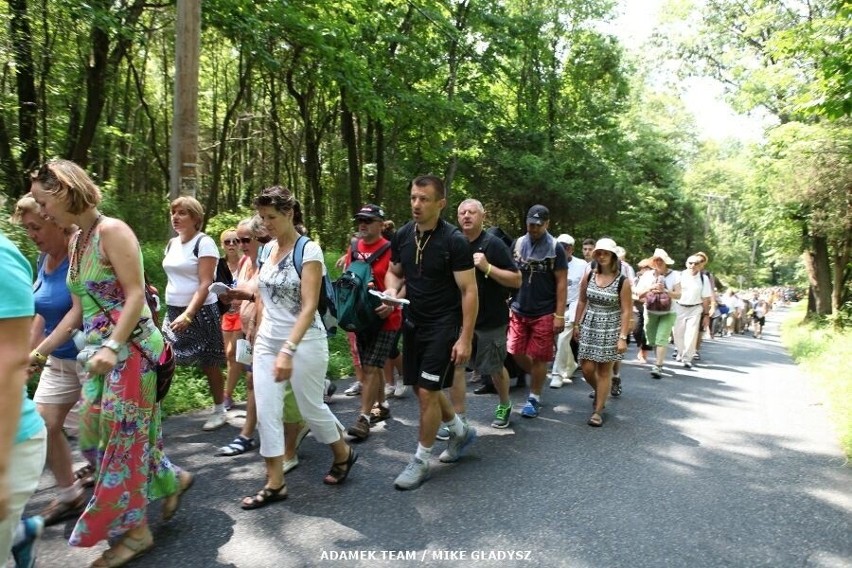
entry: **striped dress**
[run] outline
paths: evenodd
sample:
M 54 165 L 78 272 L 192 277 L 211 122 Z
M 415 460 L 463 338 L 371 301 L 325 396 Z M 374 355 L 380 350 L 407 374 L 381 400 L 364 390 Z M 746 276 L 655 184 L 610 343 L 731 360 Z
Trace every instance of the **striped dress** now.
M 621 312 L 618 285 L 620 279 L 617 275 L 608 286 L 602 288 L 597 285 L 594 273 L 591 273 L 587 288 L 587 306 L 581 324 L 578 356 L 578 360 L 588 360 L 598 362 L 611 362 L 621 360 L 622 354 L 617 353 L 617 342 L 621 327 Z
M 178 488 L 179 469 L 171 463 L 163 451 L 160 409 L 156 401 L 156 373 L 154 367 L 131 346 L 130 357 L 105 375 L 92 376 L 83 384 L 79 442 L 80 449 L 89 462 L 96 465 L 96 481 L 93 496 L 75 526 L 69 540 L 72 546 L 90 547 L 106 539 L 119 537 L 127 531 L 146 523 L 145 514 L 149 501 L 173 494 Z M 108 311 L 113 321 L 118 321 L 124 300 L 124 293 L 112 267 L 99 253 L 99 233 L 95 231 L 91 246 L 83 253 L 79 263 L 79 277 L 69 270 L 68 289 L 81 298 L 83 312 L 83 325 L 87 343 L 99 345 L 111 334 L 113 325 L 97 304 Z M 157 361 L 163 348 L 163 338 L 158 330 L 139 343 L 151 360 Z M 79 232 L 71 243 L 73 259 L 80 237 Z M 143 317 L 151 317 L 147 304 L 143 309 Z

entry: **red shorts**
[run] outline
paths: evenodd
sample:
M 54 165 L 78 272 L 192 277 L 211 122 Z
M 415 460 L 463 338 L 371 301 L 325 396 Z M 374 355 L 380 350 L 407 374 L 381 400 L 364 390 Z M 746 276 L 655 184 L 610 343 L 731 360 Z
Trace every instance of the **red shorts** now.
M 222 316 L 221 325 L 221 329 L 226 332 L 241 331 L 241 323 L 240 316 L 239 312 L 227 312 Z
M 508 352 L 514 355 L 526 355 L 536 360 L 548 362 L 554 360 L 554 314 L 548 314 L 534 318 L 522 316 L 510 310 L 510 316 L 507 347 Z

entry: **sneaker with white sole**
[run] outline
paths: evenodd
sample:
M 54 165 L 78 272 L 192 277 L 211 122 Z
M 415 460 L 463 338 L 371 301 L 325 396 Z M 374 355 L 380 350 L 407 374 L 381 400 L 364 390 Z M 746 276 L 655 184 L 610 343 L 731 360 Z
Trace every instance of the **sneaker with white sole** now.
M 510 402 L 504 404 L 498 404 L 494 413 L 494 419 L 491 424 L 492 427 L 500 429 L 507 428 L 510 424 L 510 417 L 512 409 L 512 403 Z
M 447 449 L 439 456 L 439 460 L 443 463 L 452 463 L 458 461 L 463 455 L 466 450 L 476 439 L 476 429 L 465 422 L 462 434 L 456 435 L 451 432 Z
M 325 404 L 329 404 L 332 402 L 332 398 L 337 389 L 337 385 L 333 382 L 328 379 L 325 379 L 325 386 L 324 391 L 323 400 Z
M 651 373 L 651 377 L 655 379 L 661 379 L 663 372 L 663 368 L 661 365 L 657 365 L 652 368 Z
M 445 425 L 441 425 L 436 435 L 436 439 L 442 441 L 446 441 L 450 439 L 450 432 L 449 427 Z
M 551 379 L 549 387 L 553 389 L 557 389 L 563 387 L 563 379 L 561 375 L 557 373 L 551 374 Z
M 386 398 L 390 398 L 394 397 L 395 389 L 395 385 L 386 383 L 385 388 L 385 396 Z
M 219 429 L 227 424 L 227 415 L 223 412 L 215 412 L 211 414 L 210 418 L 206 421 L 202 427 L 203 431 L 213 431 Z
M 402 398 L 406 395 L 408 390 L 408 386 L 404 384 L 401 378 L 398 378 L 395 383 L 395 387 L 393 395 L 396 398 Z
M 355 396 L 360 395 L 362 387 L 361 382 L 356 380 L 351 386 L 344 391 L 345 396 Z
M 394 481 L 395 488 L 399 490 L 408 490 L 417 488 L 425 481 L 429 478 L 429 463 L 418 458 L 414 457 Z
M 522 409 L 521 412 L 522 417 L 530 418 L 534 418 L 538 416 L 540 411 L 541 403 L 537 400 L 531 397 L 529 397 L 527 402 Z
M 348 434 L 360 440 L 366 440 L 370 433 L 370 420 L 361 415 L 360 414 L 357 418 L 355 423 L 346 430 Z

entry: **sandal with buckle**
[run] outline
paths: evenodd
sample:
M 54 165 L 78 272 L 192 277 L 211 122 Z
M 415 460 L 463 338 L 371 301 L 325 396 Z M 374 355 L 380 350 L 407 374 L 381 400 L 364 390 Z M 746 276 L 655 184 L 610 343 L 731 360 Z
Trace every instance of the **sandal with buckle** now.
M 351 468 L 358 459 L 358 453 L 350 446 L 347 460 L 333 463 L 331 468 L 322 481 L 328 485 L 340 485 L 345 482 L 351 470 Z
M 113 546 L 105 551 L 91 566 L 91 568 L 117 568 L 126 564 L 142 555 L 151 549 L 154 545 L 153 536 L 149 534 L 147 537 L 136 538 L 130 536 L 126 536 Z M 123 549 L 130 551 L 131 555 L 120 555 L 115 551 Z
M 267 506 L 272 503 L 285 500 L 287 497 L 287 486 L 286 483 L 277 488 L 264 487 L 253 496 L 245 497 L 241 503 L 241 508 L 245 510 L 252 510 Z
M 162 517 L 163 521 L 170 521 L 175 515 L 180 506 L 181 498 L 183 494 L 191 488 L 195 480 L 195 475 L 188 472 L 182 472 L 178 477 L 179 486 L 177 492 L 165 498 L 162 509 Z
M 593 427 L 601 427 L 603 423 L 602 416 L 598 412 L 594 412 L 589 419 L 587 423 Z
M 80 481 L 82 486 L 86 488 L 94 486 L 95 482 L 94 476 L 95 468 L 91 464 L 87 464 L 73 472 L 75 480 Z
M 256 448 L 256 442 L 253 438 L 249 438 L 239 435 L 229 444 L 219 448 L 216 455 L 219 456 L 231 457 L 240 455 Z
M 88 500 L 85 494 L 82 492 L 70 502 L 64 502 L 57 499 L 53 501 L 43 510 L 38 514 L 43 518 L 45 526 L 50 526 L 71 518 L 79 517 L 85 508 Z

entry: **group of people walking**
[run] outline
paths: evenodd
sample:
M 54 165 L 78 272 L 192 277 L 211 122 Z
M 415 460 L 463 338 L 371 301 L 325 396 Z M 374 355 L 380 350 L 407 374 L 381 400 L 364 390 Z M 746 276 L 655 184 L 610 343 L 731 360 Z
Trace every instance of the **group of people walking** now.
M 325 327 L 318 311 L 326 268 L 320 246 L 306 237 L 301 205 L 288 189 L 273 185 L 253 200 L 257 215 L 219 236 L 226 255 L 221 260 L 216 242 L 202 232 L 204 210 L 196 199 L 182 196 L 170 204 L 173 237 L 164 250 L 166 316 L 159 330 L 145 301 L 141 247 L 129 225 L 100 213 L 101 192 L 80 166 L 66 160 L 49 161 L 33 175 L 31 193 L 18 202 L 14 216 L 41 251 L 34 286 L 26 262 L 4 236 L 0 244 L 7 265 L 22 267 L 8 283 L 17 305 L 4 308 L 0 337 L 15 333 L 7 320 L 36 318 L 26 333 L 28 358 L 8 373 L 20 380 L 41 373 L 34 401 L 23 397 L 16 451 L 29 457 L 12 461 L 25 470 L 13 509 L 0 526 L 0 559 L 15 545 L 17 562 L 26 565 L 27 545 L 38 531 L 29 518 L 18 524 L 25 501 L 34 490 L 45 458 L 58 483 L 58 498 L 42 513 L 48 523 L 79 515 L 69 544 L 90 547 L 110 538 L 112 543 L 92 566 L 121 566 L 154 546 L 145 511 L 152 500 L 163 499 L 163 519 L 172 519 L 195 476 L 170 461 L 164 448 L 154 366 L 168 341 L 179 365 L 198 365 L 207 378 L 215 407 L 203 428 L 211 431 L 224 425 L 237 380 L 245 371 L 248 396 L 246 421 L 235 441 L 219 450 L 220 455 L 237 455 L 258 447 L 265 464 L 265 480 L 256 492 L 240 501 L 242 509 L 256 509 L 287 498 L 286 473 L 298 465 L 297 447 L 309 429 L 333 454 L 323 484 L 342 485 L 359 459 L 346 434 L 364 441 L 372 424 L 390 415 L 383 388 L 383 371 L 401 335 L 403 347 L 403 380 L 417 395 L 420 413 L 417 442 L 410 460 L 394 481 L 397 490 L 415 489 L 428 479 L 435 439 L 448 442 L 438 460 L 456 463 L 476 440 L 477 432 L 465 417 L 465 366 L 491 379 L 498 398 L 491 427 L 507 428 L 512 420 L 507 354 L 529 375 L 529 392 L 520 416 L 534 419 L 541 411 L 544 384 L 556 389 L 568 381 L 578 366 L 594 393 L 589 426 L 601 427 L 608 396 L 622 394 L 618 367 L 627 347 L 635 302 L 643 302 L 644 341 L 657 351 L 652 376 L 659 379 L 671 331 L 684 366 L 690 366 L 701 321 L 710 311 L 712 283 L 702 270 L 707 256 L 696 252 L 680 274 L 668 269 L 673 262 L 661 248 L 641 264 L 638 276 L 624 260 L 624 251 L 610 238 L 583 241 L 585 260 L 573 257 L 574 238 L 549 234 L 550 212 L 543 204 L 531 207 L 526 218 L 527 232 L 513 242 L 497 231 L 485 230 L 486 212 L 480 200 L 466 199 L 457 208 L 458 227 L 441 218 L 447 203 L 443 180 L 431 175 L 416 177 L 410 186 L 411 220 L 387 239 L 382 232 L 387 220 L 381 207 L 368 203 L 353 216 L 358 232 L 344 263 L 367 262 L 383 301 L 375 307 L 376 322 L 354 333 L 354 344 L 363 372 L 360 411 L 354 425 L 346 430 L 325 402 L 329 353 Z M 79 446 L 87 465 L 74 472 L 70 447 L 61 426 L 76 401 L 80 400 Z M 218 295 L 209 291 L 220 268 L 230 274 L 229 290 Z M 251 364 L 237 362 L 237 342 L 244 338 L 251 346 Z

